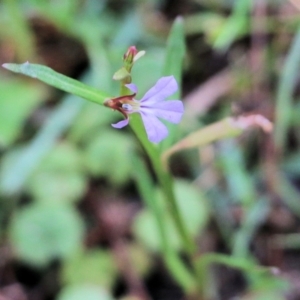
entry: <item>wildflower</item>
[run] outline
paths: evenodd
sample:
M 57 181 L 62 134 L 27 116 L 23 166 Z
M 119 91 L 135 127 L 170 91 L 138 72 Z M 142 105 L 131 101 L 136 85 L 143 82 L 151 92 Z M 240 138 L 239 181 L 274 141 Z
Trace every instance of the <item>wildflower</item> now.
M 105 105 L 119 111 L 124 115 L 125 119 L 115 124 L 112 124 L 113 127 L 120 129 L 129 124 L 129 115 L 133 113 L 140 113 L 148 138 L 151 142 L 158 143 L 168 136 L 168 129 L 158 118 L 166 120 L 172 123 L 179 123 L 182 117 L 184 109 L 182 102 L 179 100 L 173 100 L 163 101 L 169 96 L 176 92 L 178 88 L 177 82 L 173 76 L 169 76 L 167 77 L 163 77 L 157 81 L 157 83 L 145 94 L 141 100 L 134 99 L 137 93 L 137 88 L 135 84 L 127 84 L 126 87 L 133 92 L 133 94 L 107 100 Z

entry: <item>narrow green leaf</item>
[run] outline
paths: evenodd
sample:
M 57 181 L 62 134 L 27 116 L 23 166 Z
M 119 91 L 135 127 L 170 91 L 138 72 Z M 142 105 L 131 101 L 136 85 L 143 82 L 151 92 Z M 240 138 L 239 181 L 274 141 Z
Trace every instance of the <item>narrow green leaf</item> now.
M 102 105 L 105 100 L 109 95 L 97 89 L 90 86 L 84 84 L 76 80 L 56 72 L 48 67 L 36 64 L 31 64 L 28 62 L 21 64 L 14 64 L 6 63 L 2 65 L 5 68 L 16 73 L 20 73 L 28 76 L 34 78 L 36 78 L 48 84 L 64 91 L 70 93 L 88 100 Z
M 243 155 L 242 150 L 238 142 L 234 139 L 228 139 L 220 143 L 220 150 L 217 158 L 216 163 L 218 167 L 224 175 L 224 180 L 226 180 L 231 199 L 236 203 L 242 206 L 245 211 L 257 202 L 256 190 L 253 183 L 253 180 L 246 168 L 246 164 L 245 159 Z
M 222 254 L 212 253 L 208 253 L 203 255 L 196 261 L 197 266 L 201 271 L 204 275 L 206 271 L 207 273 L 207 267 L 212 264 L 220 264 L 236 269 L 242 270 L 248 272 L 252 272 L 260 274 L 266 274 L 271 273 L 274 269 L 267 267 L 263 267 L 256 265 L 255 265 L 254 261 L 249 258 L 249 257 L 245 259 L 243 258 L 239 258 Z
M 241 258 L 247 259 L 251 253 L 250 252 L 250 244 L 252 240 L 258 229 L 261 225 L 266 219 L 270 210 L 270 203 L 269 199 L 261 198 L 256 197 L 255 201 L 252 206 L 248 208 L 246 212 L 240 228 L 236 231 L 233 244 L 233 254 L 236 259 Z
M 300 63 L 300 26 L 299 28 L 287 57 L 284 65 L 281 74 L 279 85 L 276 97 L 276 116 L 275 137 L 275 141 L 276 145 L 282 149 L 286 143 L 287 131 L 291 121 L 292 121 L 292 113 L 293 109 L 292 104 L 293 92 L 298 78 Z
M 180 87 L 181 85 L 181 77 L 182 73 L 183 61 L 186 51 L 185 39 L 184 32 L 184 23 L 182 17 L 177 17 L 174 22 L 172 27 L 167 41 L 167 45 L 166 54 L 163 70 L 163 75 L 166 76 L 173 75 L 176 79 Z M 180 90 L 171 97 L 180 98 Z
M 181 82 L 183 63 L 184 58 L 186 51 L 184 29 L 184 23 L 182 17 L 177 17 L 173 24 L 168 38 L 167 45 L 166 56 L 163 71 L 163 76 L 168 76 L 173 75 L 176 79 L 179 85 L 179 89 L 176 94 L 172 95 L 172 99 L 180 99 L 181 95 Z M 175 139 L 178 127 L 176 125 L 167 123 L 167 126 L 169 130 L 169 134 L 168 138 L 161 143 L 161 148 L 165 149 L 171 145 Z

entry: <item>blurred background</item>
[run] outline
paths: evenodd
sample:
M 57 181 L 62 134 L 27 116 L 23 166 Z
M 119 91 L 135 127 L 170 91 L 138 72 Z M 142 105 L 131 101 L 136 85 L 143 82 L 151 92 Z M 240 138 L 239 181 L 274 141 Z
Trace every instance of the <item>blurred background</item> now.
M 172 23 L 177 16 L 183 16 L 186 47 L 182 76 L 182 98 L 186 109 L 184 119 L 178 128 L 179 137 L 229 116 L 260 114 L 275 123 L 271 135 L 258 128 L 245 131 L 239 138 L 228 138 L 195 150 L 183 151 L 173 156 L 170 163 L 175 180 L 175 190 L 179 207 L 190 231 L 197 243 L 199 253 L 221 253 L 251 260 L 259 266 L 272 267 L 273 275 L 261 277 L 246 269 L 214 264 L 205 278 L 210 299 L 300 299 L 300 151 L 300 104 L 299 100 L 300 40 L 300 0 L 143 0 L 0 0 L 0 63 L 22 63 L 26 61 L 46 65 L 60 72 L 118 97 L 119 86 L 111 77 L 122 66 L 122 56 L 132 44 L 147 54 L 134 65 L 133 82 L 139 86 L 139 97 L 161 77 L 166 51 L 166 42 Z M 152 170 L 130 128 L 119 131 L 111 128 L 110 124 L 120 119 L 121 115 L 48 86 L 38 81 L 0 69 L 0 300 L 95 300 L 132 299 L 177 300 L 186 298 L 163 263 L 153 214 L 145 205 L 139 189 L 145 174 L 152 176 Z M 180 252 L 181 245 L 166 210 L 168 231 L 172 246 Z M 146 162 L 146 169 L 137 169 L 130 158 L 140 154 Z M 159 188 L 152 196 L 161 198 Z

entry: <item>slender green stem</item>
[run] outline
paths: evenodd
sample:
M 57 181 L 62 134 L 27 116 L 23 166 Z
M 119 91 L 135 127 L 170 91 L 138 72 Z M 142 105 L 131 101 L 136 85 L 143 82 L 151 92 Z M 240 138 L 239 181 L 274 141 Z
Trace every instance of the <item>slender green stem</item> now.
M 130 115 L 130 124 L 132 128 L 147 154 L 151 161 L 153 168 L 165 197 L 166 203 L 170 212 L 181 241 L 182 247 L 188 255 L 191 264 L 193 268 L 193 272 L 183 263 L 175 249 L 173 249 L 169 242 L 164 221 L 163 214 L 159 204 L 156 200 L 150 199 L 148 195 L 145 195 L 145 199 L 148 203 L 149 208 L 151 208 L 156 218 L 157 223 L 162 243 L 163 254 L 166 265 L 170 270 L 173 276 L 185 291 L 188 295 L 194 295 L 198 289 L 197 286 L 197 269 L 194 263 L 195 245 L 191 237 L 188 232 L 177 205 L 174 193 L 172 179 L 169 173 L 164 168 L 161 162 L 159 148 L 150 142 L 147 137 L 140 116 L 136 114 Z M 126 95 L 128 91 L 124 83 L 126 82 L 121 82 L 121 95 Z M 178 21 L 182 26 L 182 20 L 178 20 Z
M 136 134 L 138 138 L 143 146 L 150 159 L 155 172 L 167 201 L 168 206 L 176 227 L 180 236 L 182 243 L 182 245 L 186 252 L 192 257 L 195 251 L 195 246 L 191 237 L 189 234 L 180 214 L 175 198 L 173 190 L 173 185 L 172 180 L 169 174 L 164 170 L 160 160 L 160 156 L 157 148 L 153 144 L 149 142 L 144 132 L 139 132 L 141 131 L 137 129 L 142 126 L 140 118 L 136 115 L 132 115 L 130 123 L 133 130 Z
M 152 196 L 153 192 L 154 185 L 146 169 L 145 165 L 139 157 L 133 156 L 133 163 L 135 167 L 133 171 L 134 176 L 136 181 L 141 195 L 147 206 L 152 212 L 156 220 L 157 228 L 160 237 L 162 254 L 167 266 L 174 277 L 186 293 L 187 294 L 193 294 L 196 289 L 197 285 L 193 276 L 181 260 L 178 254 L 175 249 L 173 249 L 169 241 L 165 221 L 163 208 L 160 204 L 157 198 Z
M 167 248 L 164 254 L 165 262 L 170 269 L 173 275 L 189 295 L 195 295 L 195 292 L 202 300 L 203 291 L 203 287 L 201 287 L 202 277 L 195 264 L 195 252 L 196 248 L 194 243 L 186 228 L 177 205 L 173 189 L 172 177 L 165 171 L 160 159 L 159 151 L 157 147 L 148 141 L 145 133 L 139 129 L 142 128 L 142 123 L 138 115 L 131 115 L 131 119 L 130 123 L 133 130 L 137 136 L 149 157 L 166 199 L 167 204 L 179 235 L 184 249 L 188 256 L 192 269 L 192 274 L 188 269 L 176 255 L 171 248 Z M 189 282 L 188 289 L 183 286 Z

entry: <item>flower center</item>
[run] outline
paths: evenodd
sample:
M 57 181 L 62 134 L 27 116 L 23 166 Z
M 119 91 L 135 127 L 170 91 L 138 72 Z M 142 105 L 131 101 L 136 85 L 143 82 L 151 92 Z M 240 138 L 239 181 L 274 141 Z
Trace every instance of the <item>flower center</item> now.
M 127 113 L 131 113 L 139 111 L 140 105 L 137 101 L 133 100 L 125 100 L 127 101 L 123 101 L 126 103 L 122 103 L 122 109 Z
M 125 111 L 130 112 L 132 111 L 132 106 L 130 104 L 124 103 L 126 104 L 122 104 L 122 107 Z

